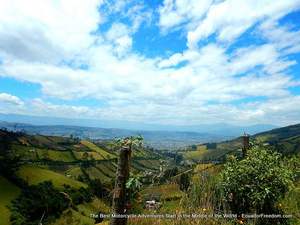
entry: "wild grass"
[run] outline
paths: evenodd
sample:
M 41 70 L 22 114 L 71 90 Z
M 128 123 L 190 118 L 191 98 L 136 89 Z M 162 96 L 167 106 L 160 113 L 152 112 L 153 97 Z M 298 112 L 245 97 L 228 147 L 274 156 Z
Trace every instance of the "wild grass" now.
M 147 187 L 146 189 L 141 192 L 142 195 L 146 197 L 156 196 L 160 196 L 160 198 L 162 201 L 166 200 L 175 200 L 180 199 L 183 195 L 184 193 L 179 189 L 179 185 L 177 184 L 162 184 L 164 185 L 159 185 Z
M 73 209 L 68 209 L 64 211 L 60 218 L 55 221 L 56 222 L 51 223 L 51 225 L 94 225 L 94 219 L 91 218 L 83 215 L 83 214 Z

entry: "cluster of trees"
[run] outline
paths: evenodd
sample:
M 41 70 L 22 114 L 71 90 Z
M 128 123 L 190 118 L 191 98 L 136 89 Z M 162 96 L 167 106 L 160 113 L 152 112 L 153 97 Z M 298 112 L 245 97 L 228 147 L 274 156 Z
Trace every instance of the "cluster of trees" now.
M 60 192 L 54 188 L 52 182 L 44 182 L 37 185 L 33 185 L 23 189 L 19 197 L 12 202 L 11 211 L 11 219 L 12 225 L 34 225 L 38 224 L 40 220 L 47 222 L 51 221 L 58 217 L 70 204 L 70 200 L 67 198 Z
M 87 188 L 83 188 L 75 189 L 68 185 L 64 185 L 63 190 L 59 190 L 53 186 L 52 181 L 47 181 L 34 185 L 27 186 L 22 188 L 21 194 L 12 202 L 11 209 L 11 221 L 12 225 L 34 225 L 39 224 L 40 221 L 43 221 L 43 224 L 47 224 L 53 221 L 57 218 L 62 214 L 64 210 L 70 207 L 76 209 L 76 205 L 86 202 L 90 202 L 94 196 L 101 198 L 108 198 L 109 193 L 104 187 L 98 178 L 97 180 L 90 180 L 89 187 Z
M 248 152 L 246 157 L 244 159 L 240 160 L 232 156 L 225 165 L 224 169 L 221 173 L 221 183 L 220 188 L 224 195 L 224 197 L 232 212 L 240 216 L 243 214 L 282 214 L 283 212 L 277 203 L 293 185 L 293 171 L 286 164 L 279 153 L 276 152 L 263 146 L 253 146 Z M 265 219 L 259 219 L 257 223 L 266 225 L 269 224 L 283 224 L 288 223 L 286 219 L 271 220 Z
M 11 143 L 21 134 L 17 133 L 11 132 L 5 129 L 0 129 L 0 174 L 6 177 L 7 179 L 12 180 L 15 178 L 15 173 L 20 165 L 20 158 L 14 154 L 13 155 Z

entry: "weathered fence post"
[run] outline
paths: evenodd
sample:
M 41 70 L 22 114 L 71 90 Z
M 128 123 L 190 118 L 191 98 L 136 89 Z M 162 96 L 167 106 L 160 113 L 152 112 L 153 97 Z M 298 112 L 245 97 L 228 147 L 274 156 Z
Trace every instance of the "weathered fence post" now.
M 129 166 L 131 155 L 131 145 L 124 145 L 126 146 L 121 146 L 119 154 L 118 166 L 116 174 L 115 188 L 113 194 L 113 200 L 112 204 L 113 214 L 116 216 L 112 216 L 110 223 L 110 225 L 125 225 L 127 224 L 126 211 L 126 205 L 128 197 L 126 191 L 126 182 L 128 181 L 129 175 Z
M 250 147 L 249 141 L 250 137 L 248 134 L 244 133 L 243 138 L 243 143 L 242 154 L 243 158 L 245 158 L 247 154 L 247 152 Z

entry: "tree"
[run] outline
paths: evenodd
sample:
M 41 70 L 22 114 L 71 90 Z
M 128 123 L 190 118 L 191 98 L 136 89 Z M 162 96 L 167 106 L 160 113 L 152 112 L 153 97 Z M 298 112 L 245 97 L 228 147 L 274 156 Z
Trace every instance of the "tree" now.
M 280 154 L 272 151 L 263 146 L 253 146 L 248 152 L 246 157 L 239 161 L 234 157 L 232 156 L 226 164 L 224 169 L 221 174 L 222 179 L 221 188 L 225 195 L 226 200 L 232 211 L 240 216 L 244 213 L 271 214 L 276 214 L 280 213 L 280 209 L 277 208 L 276 203 L 289 189 L 291 187 L 293 178 L 292 171 L 283 164 Z M 269 221 L 261 220 L 261 224 L 268 224 Z
M 12 203 L 11 212 L 12 210 L 11 221 L 12 225 L 24 225 L 22 224 L 31 225 L 36 225 L 40 220 L 43 216 L 43 222 L 47 223 L 48 222 L 52 221 L 56 218 L 58 218 L 65 209 L 68 208 L 70 201 L 66 199 L 65 195 L 60 192 L 54 188 L 54 187 L 51 181 L 46 181 L 37 185 L 33 185 L 23 189 L 21 194 Z
M 20 164 L 20 158 L 14 154 L 13 155 L 11 143 L 15 138 L 16 134 L 14 132 L 10 132 L 6 130 L 0 130 L 0 174 L 4 175 L 5 176 L 9 179 L 11 180 L 12 179 Z

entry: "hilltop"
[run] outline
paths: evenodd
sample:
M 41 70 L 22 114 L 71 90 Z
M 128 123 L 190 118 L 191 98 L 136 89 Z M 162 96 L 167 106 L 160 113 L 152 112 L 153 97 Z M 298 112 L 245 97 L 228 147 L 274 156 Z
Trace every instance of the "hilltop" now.
M 268 131 L 255 134 L 249 137 L 251 141 L 261 143 L 265 145 L 270 145 L 280 152 L 286 155 L 289 154 L 300 154 L 300 124 L 297 124 L 289 126 L 273 129 Z M 227 154 L 241 154 L 242 143 L 242 139 L 243 138 L 239 137 L 234 139 L 217 143 L 212 142 L 196 145 L 190 147 L 185 151 L 180 151 L 183 155 L 185 160 L 198 161 L 213 161 L 224 160 Z

